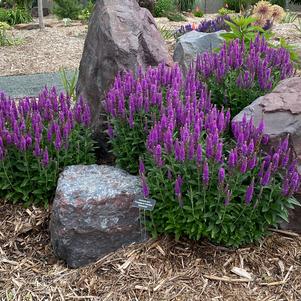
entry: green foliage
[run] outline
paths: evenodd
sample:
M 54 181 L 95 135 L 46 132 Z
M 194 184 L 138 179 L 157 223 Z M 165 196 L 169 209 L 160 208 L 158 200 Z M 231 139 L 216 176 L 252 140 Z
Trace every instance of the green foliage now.
M 226 0 L 225 3 L 228 7 L 228 9 L 233 10 L 237 12 L 239 12 L 241 8 L 242 8 L 246 9 L 248 6 L 256 4 L 259 1 L 257 0 Z
M 301 34 L 301 20 L 299 17 L 298 20 L 298 25 L 294 24 L 294 26 Z
M 17 8 L 6 9 L 0 8 L 0 22 L 5 22 L 12 26 L 17 25 L 15 24 L 27 23 L 32 21 L 32 18 L 30 14 L 27 10 L 16 7 Z
M 0 46 L 11 46 L 20 44 L 24 40 L 14 38 L 8 35 L 7 30 L 11 29 L 12 28 L 8 24 L 4 22 L 0 22 Z
M 90 0 L 89 1 L 86 7 L 83 9 L 82 10 L 79 16 L 79 19 L 86 23 L 89 21 L 90 17 L 94 7 L 94 3 Z
M 197 10 L 193 12 L 193 13 L 195 17 L 199 17 L 200 18 L 204 16 L 204 14 L 201 10 Z
M 251 25 L 257 20 L 254 18 L 250 17 L 246 17 L 240 16 L 242 17 L 233 18 L 230 23 L 230 21 L 225 20 L 225 21 L 230 27 L 231 32 L 223 33 L 220 35 L 227 41 L 225 42 L 229 42 L 236 39 L 243 40 L 247 46 L 250 44 L 250 41 L 254 41 L 259 32 L 260 33 L 264 36 L 266 40 L 269 40 L 272 34 L 268 31 L 263 30 L 262 28 L 263 27 Z
M 64 89 L 67 94 L 67 95 L 71 97 L 71 99 L 75 99 L 76 97 L 76 85 L 78 77 L 79 72 L 78 69 L 73 73 L 70 80 L 69 80 L 65 69 L 61 67 L 60 71 L 61 81 L 64 87 Z
M 210 183 L 208 187 L 204 187 L 201 182 L 202 172 L 193 161 L 187 160 L 183 163 L 176 162 L 173 156 L 164 154 L 165 165 L 159 168 L 154 164 L 153 159 L 148 158 L 147 182 L 151 193 L 151 197 L 157 200 L 154 210 L 148 216 L 147 229 L 155 236 L 162 234 L 174 235 L 178 239 L 184 236 L 194 240 L 198 240 L 204 237 L 215 243 L 231 247 L 237 247 L 258 241 L 266 235 L 270 226 L 275 226 L 282 220 L 288 220 L 288 209 L 300 204 L 293 198 L 282 197 L 280 181 L 282 175 L 278 175 L 270 185 L 264 187 L 262 191 L 256 185 L 254 194 L 260 197 L 253 204 L 247 205 L 244 200 L 247 186 L 258 170 L 249 171 L 243 175 L 238 171 L 232 171 L 231 178 L 227 183 L 232 191 L 232 198 L 229 204 L 225 205 L 225 193 L 219 187 L 217 176 L 218 170 L 214 162 L 210 162 Z M 174 192 L 175 180 L 168 177 L 169 172 L 175 177 L 179 175 L 184 175 L 181 195 L 183 206 L 179 206 L 179 202 Z
M 187 11 L 192 10 L 193 6 L 195 2 L 195 0 L 176 0 L 176 3 L 179 9 L 179 10 L 183 11 Z
M 163 26 L 159 28 L 160 33 L 164 40 L 170 40 L 174 38 L 174 32 L 170 29 L 165 26 Z
M 62 19 L 65 18 L 69 18 L 73 20 L 74 20 L 78 19 L 79 15 L 80 15 L 82 10 L 82 6 L 79 1 L 80 0 L 54 0 L 54 7 L 53 11 L 55 15 Z
M 283 18 L 282 23 L 294 23 L 297 18 L 298 18 L 298 14 L 294 12 L 288 11 L 287 10 L 285 17 Z
M 167 12 L 166 16 L 170 21 L 177 22 L 181 22 L 186 21 L 186 19 L 180 12 L 174 11 L 172 11 L 168 13 Z
M 270 0 L 269 2 L 273 5 L 278 5 L 284 8 L 285 8 L 286 0 Z
M 224 16 L 226 15 L 235 13 L 235 11 L 233 10 L 228 9 L 223 7 L 224 8 L 219 9 L 218 12 L 219 15 Z
M 154 13 L 155 17 L 165 17 L 172 12 L 174 12 L 176 9 L 175 5 L 173 0 L 157 0 L 155 4 Z
M 27 206 L 31 204 L 47 206 L 53 198 L 59 174 L 66 166 L 77 164 L 90 164 L 95 163 L 94 142 L 91 137 L 92 133 L 89 127 L 90 111 L 88 107 L 81 99 L 75 104 L 71 104 L 69 97 L 62 94 L 58 95 L 53 88 L 50 92 L 45 88 L 39 96 L 38 100 L 26 98 L 18 103 L 8 101 L 3 92 L 0 99 L 5 105 L 0 105 L 0 126 L 5 125 L 6 136 L 0 129 L 0 198 L 15 202 L 22 202 Z M 8 117 L 9 112 L 14 112 L 14 116 Z
M 54 146 L 49 145 L 45 139 L 42 144 L 48 144 L 48 150 L 51 160 L 46 168 L 41 164 L 40 159 L 34 156 L 32 150 L 21 153 L 16 147 L 10 147 L 5 159 L 0 162 L 0 175 L 1 179 L 0 186 L 0 196 L 15 203 L 22 201 L 27 207 L 31 204 L 47 206 L 53 198 L 59 174 L 65 166 L 77 164 L 91 164 L 95 162 L 93 151 L 94 142 L 92 141 L 90 130 L 84 128 L 80 126 L 76 126 L 69 138 L 68 144 L 68 148 L 63 148 L 59 151 L 55 150 Z

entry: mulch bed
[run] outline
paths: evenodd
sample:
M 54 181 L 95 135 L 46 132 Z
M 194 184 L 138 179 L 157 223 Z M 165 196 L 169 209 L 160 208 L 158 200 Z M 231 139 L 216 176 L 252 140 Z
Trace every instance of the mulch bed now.
M 143 244 L 129 246 L 101 259 L 96 263 L 80 269 L 71 270 L 55 258 L 51 248 L 48 230 L 49 210 L 32 207 L 27 209 L 0 201 L 0 300 L 88 300 L 115 301 L 172 300 L 232 300 L 267 300 L 301 300 L 301 238 L 296 235 L 282 235 L 275 232 L 259 245 L 233 250 L 214 246 L 208 242 L 196 243 L 185 241 L 176 242 L 171 238 L 164 237 L 155 241 L 151 240 Z M 251 281 L 231 272 L 232 267 L 243 268 L 254 276 Z

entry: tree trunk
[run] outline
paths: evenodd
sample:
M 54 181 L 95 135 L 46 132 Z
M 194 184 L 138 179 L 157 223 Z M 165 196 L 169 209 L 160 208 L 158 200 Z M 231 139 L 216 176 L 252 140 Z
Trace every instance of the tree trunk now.
M 39 25 L 40 29 L 44 29 L 45 28 L 43 14 L 43 0 L 38 0 L 38 11 L 39 21 Z

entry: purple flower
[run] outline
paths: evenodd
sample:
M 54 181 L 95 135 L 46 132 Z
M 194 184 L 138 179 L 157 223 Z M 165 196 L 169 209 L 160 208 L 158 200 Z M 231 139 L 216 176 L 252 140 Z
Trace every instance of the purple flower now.
M 145 168 L 143 160 L 139 159 L 139 174 L 141 175 L 145 174 Z
M 209 182 L 209 168 L 207 160 L 206 160 L 203 165 L 203 174 L 202 178 L 203 180 L 203 184 L 206 186 L 208 186 Z
M 246 191 L 246 194 L 245 199 L 247 205 L 248 203 L 248 206 L 251 202 L 253 197 L 254 191 L 254 178 L 253 178 L 251 183 L 248 187 Z
M 261 179 L 261 184 L 262 186 L 266 186 L 269 185 L 271 175 L 272 163 L 271 163 L 267 170 Z
M 219 185 L 223 185 L 225 176 L 225 169 L 221 167 L 218 172 L 218 179 Z
M 43 152 L 42 165 L 45 167 L 47 167 L 49 163 L 49 156 L 47 146 Z
M 149 188 L 145 178 L 143 176 L 142 178 L 142 185 L 144 197 L 146 198 L 148 197 L 150 192 L 149 193 Z

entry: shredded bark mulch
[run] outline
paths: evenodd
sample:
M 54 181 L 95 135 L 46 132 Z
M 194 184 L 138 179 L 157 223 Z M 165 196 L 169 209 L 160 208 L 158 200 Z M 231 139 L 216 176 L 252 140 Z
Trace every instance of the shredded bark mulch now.
M 207 242 L 196 243 L 188 241 L 175 242 L 172 238 L 166 237 L 127 247 L 105 257 L 94 264 L 80 269 L 71 270 L 62 262 L 56 259 L 51 248 L 48 230 L 49 210 L 33 207 L 26 209 L 19 205 L 12 205 L 1 201 L 0 206 L 0 300 L 90 300 L 113 301 L 175 300 L 179 301 L 196 300 L 267 300 L 301 300 L 301 238 L 295 233 L 274 233 L 263 241 L 260 245 L 234 250 L 214 246 Z

